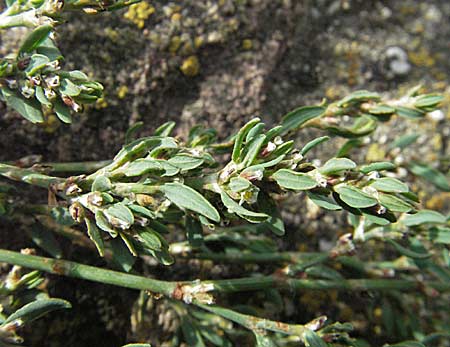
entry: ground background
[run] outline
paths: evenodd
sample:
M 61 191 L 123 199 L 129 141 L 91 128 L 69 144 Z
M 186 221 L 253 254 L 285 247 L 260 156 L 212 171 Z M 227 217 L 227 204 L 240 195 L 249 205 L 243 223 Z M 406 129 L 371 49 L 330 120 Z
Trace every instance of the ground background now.
M 450 99 L 450 20 L 450 2 L 443 0 L 418 1 L 336 0 L 216 0 L 188 0 L 184 1 L 150 1 L 132 11 L 125 10 L 96 16 L 74 15 L 60 28 L 57 40 L 66 58 L 66 67 L 84 70 L 105 85 L 105 99 L 88 109 L 69 126 L 57 123 L 52 117 L 42 126 L 29 124 L 0 104 L 0 160 L 7 161 L 30 155 L 41 155 L 43 161 L 101 160 L 111 158 L 123 144 L 125 130 L 138 120 L 145 123 L 141 135 L 148 134 L 166 120 L 176 120 L 180 136 L 192 125 L 201 123 L 217 129 L 221 137 L 226 137 L 250 118 L 259 116 L 269 125 L 275 124 L 283 114 L 297 106 L 318 103 L 325 97 L 331 99 L 343 96 L 351 90 L 368 89 L 390 96 L 397 95 L 420 82 L 429 90 L 445 92 L 447 103 Z M 117 346 L 139 333 L 130 331 L 130 310 L 136 293 L 66 279 L 52 283 L 51 291 L 78 304 L 72 311 L 59 317 L 59 324 L 45 331 L 33 330 L 25 336 L 32 346 L 78 346 Z M 423 133 L 416 146 L 404 156 L 419 158 L 435 164 L 438 157 L 448 155 L 449 125 L 443 120 L 428 119 L 419 123 L 395 120 L 373 134 L 373 142 L 359 159 L 383 159 L 383 145 L 404 133 Z M 309 216 L 303 207 L 285 214 L 293 225 L 312 232 L 319 229 L 319 220 L 337 231 L 340 217 Z M 425 198 L 429 206 L 448 211 L 448 195 L 438 194 L 431 188 Z M 300 248 L 309 233 L 291 233 L 286 237 L 289 247 Z M 2 35 L 0 53 L 15 43 L 15 37 Z M 335 152 L 335 141 L 316 154 L 323 159 Z M 3 224 L 1 242 L 9 243 L 12 226 Z M 317 133 L 308 132 L 298 139 L 302 143 Z M 13 245 L 22 245 L 20 235 L 18 241 Z M 47 198 L 44 191 L 38 198 Z

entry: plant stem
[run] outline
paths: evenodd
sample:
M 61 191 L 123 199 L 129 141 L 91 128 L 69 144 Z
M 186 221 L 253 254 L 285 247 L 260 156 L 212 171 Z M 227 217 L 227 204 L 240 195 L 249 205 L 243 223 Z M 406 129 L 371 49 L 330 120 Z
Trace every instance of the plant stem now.
M 46 166 L 50 166 L 50 172 L 55 173 L 61 172 L 66 173 L 91 173 L 96 171 L 111 163 L 110 159 L 103 161 L 95 161 L 77 162 L 55 163 L 43 163 L 39 165 Z
M 253 331 L 264 330 L 269 330 L 275 332 L 279 332 L 284 334 L 301 336 L 308 328 L 304 325 L 290 324 L 265 319 L 253 316 L 242 314 L 235 311 L 214 305 L 210 305 L 198 304 L 196 302 L 196 306 L 234 322 L 248 329 Z
M 45 175 L 37 172 L 33 170 L 29 169 L 20 168 L 15 166 L 0 163 L 0 175 L 16 181 L 18 181 L 45 188 L 49 188 L 50 185 L 60 183 L 64 183 L 66 179 Z
M 387 291 L 391 290 L 408 291 L 415 291 L 425 285 L 443 292 L 450 291 L 450 283 L 440 282 L 422 282 L 406 280 L 374 279 L 326 280 L 291 279 L 281 275 L 265 276 L 223 280 L 168 282 L 148 278 L 95 267 L 64 260 L 58 260 L 37 256 L 23 254 L 16 252 L 0 249 L 0 262 L 4 262 L 50 273 L 83 279 L 135 289 L 150 291 L 173 297 L 175 288 L 182 291 L 182 287 L 196 287 L 200 285 L 206 287 L 213 287 L 212 291 L 221 292 L 234 292 L 249 291 L 273 288 L 277 288 L 293 290 L 330 290 L 335 289 L 349 291 L 370 290 Z
M 170 282 L 157 280 L 140 276 L 133 275 L 87 265 L 65 260 L 59 260 L 55 259 L 23 254 L 16 252 L 5 250 L 0 250 L 0 262 L 4 262 L 28 268 L 39 270 L 50 273 L 65 276 L 72 277 L 108 284 L 134 289 L 147 290 L 165 295 L 170 297 L 176 286 L 176 282 Z

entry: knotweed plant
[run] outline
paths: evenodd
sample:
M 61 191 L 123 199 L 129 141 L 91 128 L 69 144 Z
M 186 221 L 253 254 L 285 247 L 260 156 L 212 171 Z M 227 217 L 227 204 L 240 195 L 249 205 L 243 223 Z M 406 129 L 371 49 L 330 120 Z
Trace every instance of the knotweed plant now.
M 34 255 L 33 251 L 15 252 L 0 249 L 0 261 L 15 265 L 3 286 L 2 296 L 13 297 L 19 288 L 33 289 L 41 271 L 140 290 L 145 297 L 162 297 L 179 317 L 179 326 L 168 345 L 177 346 L 184 342 L 189 346 L 238 346 L 245 332 L 237 333 L 239 326 L 252 333 L 254 346 L 366 346 L 367 342 L 353 338 L 351 323 L 331 322 L 324 315 L 307 322 L 280 322 L 234 306 L 225 298 L 233 293 L 256 291 L 270 292 L 282 303 L 284 294 L 299 291 L 356 291 L 383 292 L 397 304 L 387 306 L 383 313 L 386 323 L 407 317 L 404 335 L 394 333 L 395 329 L 387 324 L 393 343 L 404 337 L 418 340 L 399 343 L 395 346 L 428 346 L 446 336 L 444 323 L 436 323 L 434 335 L 425 335 L 419 324 L 413 324 L 415 313 L 404 307 L 400 293 L 407 292 L 444 301 L 450 288 L 448 245 L 450 231 L 448 218 L 437 212 L 420 209 L 417 194 L 398 178 L 399 167 L 391 162 L 356 163 L 343 155 L 334 157 L 319 166 L 310 156 L 311 150 L 337 135 L 352 140 L 372 134 L 379 122 L 395 117 L 420 118 L 438 107 L 442 97 L 434 94 L 420 95 L 417 88 L 398 100 L 383 100 L 378 94 L 365 91 L 356 92 L 336 102 L 298 108 L 284 116 L 280 125 L 269 128 L 258 118 L 252 119 L 226 141 L 218 142 L 215 130 L 195 126 L 184 139 L 172 136 L 175 123 L 162 124 L 152 136 L 131 140 L 134 128 L 127 135 L 128 141 L 110 162 L 37 165 L 27 168 L 0 163 L 0 174 L 9 180 L 22 182 L 48 190 L 48 205 L 23 204 L 15 198 L 14 186 L 6 180 L 2 188 L 1 212 L 4 216 L 18 222 L 30 214 L 39 220 L 41 228 L 29 235 L 51 258 Z M 342 211 L 348 215 L 349 232 L 338 235 L 336 244 L 329 251 L 310 253 L 278 251 L 269 236 L 284 237 L 285 228 L 280 209 L 283 197 L 300 193 L 312 204 L 331 213 Z M 225 263 L 257 263 L 275 266 L 276 270 L 270 274 L 254 270 L 244 277 L 231 279 L 203 279 L 171 277 L 170 281 L 140 275 L 133 267 L 136 260 L 153 258 L 170 272 L 173 264 L 189 258 Z M 21 325 L 51 310 L 71 306 L 63 300 L 44 297 L 5 306 L 0 338 L 7 345 L 19 344 L 21 340 L 15 333 Z M 86 265 L 63 259 L 64 254 L 53 231 L 105 258 L 116 270 Z M 369 240 L 384 243 L 399 259 L 391 261 L 367 261 L 356 256 L 356 250 L 365 248 Z M 300 130 L 311 127 L 323 130 L 325 135 L 297 146 L 293 138 Z M 447 190 L 445 176 L 437 172 L 430 180 Z M 50 176 L 51 171 L 83 173 L 71 177 Z M 418 170 L 416 162 L 416 173 L 429 178 L 429 172 Z M 36 270 L 24 274 L 21 267 Z M 345 126 L 342 115 L 351 120 Z
M 67 71 L 63 69 L 63 56 L 57 47 L 53 38 L 55 27 L 64 21 L 69 12 L 82 11 L 91 14 L 119 9 L 134 2 L 120 0 L 116 1 L 54 0 L 6 0 L 4 11 L 0 15 L 0 32 L 17 27 L 29 28 L 29 33 L 24 39 L 17 52 L 12 52 L 4 57 L 0 57 L 0 99 L 28 120 L 34 123 L 44 122 L 46 114 L 54 113 L 62 122 L 71 123 L 71 111 L 78 112 L 82 110 L 83 106 L 97 101 L 102 95 L 103 88 L 101 84 L 91 80 L 82 71 Z

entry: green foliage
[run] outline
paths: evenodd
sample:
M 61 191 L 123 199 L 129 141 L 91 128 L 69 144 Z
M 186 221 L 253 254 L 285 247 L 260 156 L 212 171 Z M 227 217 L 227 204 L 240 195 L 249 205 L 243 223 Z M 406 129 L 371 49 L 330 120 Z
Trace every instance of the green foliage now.
M 376 319 L 366 314 L 371 321 L 378 319 L 392 343 L 386 346 L 424 346 L 449 336 L 439 331 L 427 336 L 408 304 L 401 291 L 416 291 L 416 302 L 422 294 L 432 296 L 450 290 L 449 217 L 435 211 L 421 209 L 419 200 L 399 173 L 403 168 L 445 192 L 450 191 L 448 179 L 439 167 L 420 162 L 394 164 L 394 155 L 418 140 L 418 134 L 408 134 L 387 145 L 387 161 L 360 163 L 347 158 L 352 150 L 364 146 L 364 139 L 375 131 L 379 123 L 398 117 L 419 120 L 438 108 L 443 98 L 438 94 L 421 94 L 416 89 L 398 100 L 385 100 L 377 93 L 362 90 L 354 92 L 338 101 L 297 108 L 282 117 L 280 124 L 268 129 L 259 118 L 252 119 L 225 143 L 218 142 L 215 130 L 194 126 L 185 139 L 172 137 L 175 122 L 164 123 L 151 136 L 132 140 L 142 123 L 134 124 L 127 133 L 124 146 L 108 164 L 78 171 L 90 174 L 64 178 L 48 176 L 40 171 L 0 163 L 0 176 L 49 189 L 49 201 L 55 206 L 25 206 L 17 201 L 17 193 L 11 185 L 0 185 L 0 217 L 17 221 L 31 214 L 35 221 L 26 232 L 32 242 L 53 259 L 0 250 L 0 259 L 15 265 L 0 288 L 3 308 L 0 318 L 0 345 L 11 346 L 23 343 L 16 331 L 20 326 L 59 309 L 71 308 L 65 300 L 48 298 L 43 289 L 43 279 L 37 271 L 24 274 L 21 265 L 43 271 L 142 290 L 140 310 L 144 310 L 152 294 L 165 296 L 166 302 L 179 318 L 173 333 L 172 345 L 229 347 L 244 337 L 256 346 L 366 346 L 366 341 L 352 339 L 353 324 L 327 322 L 323 316 L 304 324 L 289 324 L 261 317 L 269 312 L 251 302 L 240 305 L 226 299 L 226 293 L 254 290 L 277 308 L 285 304 L 284 290 L 294 291 L 339 290 L 347 295 L 352 291 L 366 291 L 381 303 L 382 311 Z M 65 2 L 46 0 L 20 1 L 8 0 L 0 19 L 0 30 L 21 26 L 31 28 L 18 50 L 0 60 L 0 99 L 30 122 L 41 123 L 53 112 L 63 123 L 72 123 L 72 114 L 102 98 L 103 86 L 80 71 L 63 71 L 63 58 L 52 38 L 56 26 L 63 22 L 66 11 L 80 10 L 91 13 L 122 8 L 135 2 L 122 0 L 107 2 L 70 0 Z M 347 232 L 335 235 L 336 243 L 330 250 L 315 253 L 278 251 L 273 237 L 282 237 L 286 231 L 280 201 L 293 194 L 301 195 L 312 213 L 318 207 L 348 218 Z M 155 259 L 169 274 L 171 264 L 189 257 L 227 263 L 267 263 L 274 275 L 253 266 L 250 274 L 244 278 L 177 282 L 158 280 L 137 274 L 140 259 Z M 67 261 L 61 237 L 66 237 L 88 249 L 96 250 L 115 271 Z M 336 136 L 348 139 L 324 164 L 309 157 L 311 151 Z M 327 134 L 299 145 L 293 135 L 303 128 L 317 128 Z M 386 243 L 385 252 L 397 260 L 380 260 L 377 249 L 355 257 L 355 252 L 368 251 L 377 241 Z M 133 343 L 123 347 L 150 347 L 145 343 Z M 225 308 L 214 304 L 216 300 L 233 307 Z M 438 322 L 437 327 L 443 331 L 446 325 Z

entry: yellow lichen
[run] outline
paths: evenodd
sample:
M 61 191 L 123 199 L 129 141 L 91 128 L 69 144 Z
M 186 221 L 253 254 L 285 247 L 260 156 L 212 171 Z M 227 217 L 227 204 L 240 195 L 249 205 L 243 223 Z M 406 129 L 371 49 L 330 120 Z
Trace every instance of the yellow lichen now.
M 95 108 L 98 109 L 102 109 L 107 107 L 108 105 L 107 101 L 103 98 L 99 98 L 96 102 L 95 104 Z
M 194 44 L 195 48 L 199 48 L 203 45 L 205 40 L 204 39 L 202 36 L 197 36 L 194 40 Z
M 436 62 L 435 58 L 431 55 L 429 51 L 422 47 L 418 51 L 414 51 L 409 53 L 409 58 L 412 63 L 417 66 L 424 67 L 430 67 L 435 66 Z
M 124 17 L 129 20 L 136 24 L 138 28 L 142 29 L 145 25 L 145 21 L 155 12 L 155 8 L 147 2 L 144 1 L 139 3 L 131 5 L 128 10 L 125 14 Z
M 200 68 L 200 64 L 198 58 L 195 56 L 190 56 L 184 60 L 180 68 L 184 75 L 191 77 L 196 76 L 199 72 Z
M 378 144 L 374 143 L 369 146 L 366 156 L 366 161 L 371 162 L 381 161 L 385 159 L 386 155 L 386 154 L 385 150 L 381 148 Z
M 446 193 L 438 193 L 434 195 L 424 203 L 427 209 L 440 210 L 445 209 L 446 205 L 450 205 L 450 193 L 444 192 Z
M 169 52 L 174 53 L 176 53 L 179 48 L 181 44 L 181 40 L 180 36 L 174 36 L 171 40 L 168 48 Z
M 123 85 L 119 87 L 117 91 L 117 95 L 119 99 L 121 99 L 125 98 L 128 93 L 128 87 L 124 85 Z
M 381 307 L 376 307 L 373 312 L 373 314 L 375 318 L 379 318 L 381 317 L 383 312 L 382 311 Z
M 181 14 L 179 13 L 174 13 L 171 17 L 171 21 L 174 22 L 180 22 L 181 18 Z
M 242 42 L 242 48 L 245 50 L 249 50 L 253 48 L 253 44 L 252 40 L 248 39 L 244 39 Z

